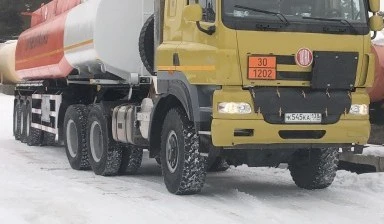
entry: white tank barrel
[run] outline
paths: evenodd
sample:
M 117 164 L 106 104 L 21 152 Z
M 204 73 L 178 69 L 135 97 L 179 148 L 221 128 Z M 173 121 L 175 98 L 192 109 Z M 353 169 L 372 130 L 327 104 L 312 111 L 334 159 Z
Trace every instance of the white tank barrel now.
M 130 73 L 149 74 L 144 67 L 140 57 L 139 48 L 139 40 L 140 32 L 144 23 L 154 13 L 154 0 L 88 0 L 71 10 L 68 14 L 65 25 L 64 40 L 65 57 L 71 66 L 77 69 L 82 73 L 93 73 L 98 71 L 109 72 L 129 80 Z
M 0 50 L 0 67 L 1 83 L 4 84 L 14 84 L 20 80 L 17 75 L 15 69 L 15 54 L 17 42 L 12 40 L 5 43 L 1 45 Z

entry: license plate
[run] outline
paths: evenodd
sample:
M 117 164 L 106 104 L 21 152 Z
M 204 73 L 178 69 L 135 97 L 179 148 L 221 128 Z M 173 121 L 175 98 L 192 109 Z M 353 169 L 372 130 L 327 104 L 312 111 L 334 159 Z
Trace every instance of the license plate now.
M 319 113 L 286 113 L 285 116 L 285 123 L 321 123 L 322 121 L 322 115 Z
M 276 80 L 276 57 L 272 56 L 249 56 L 248 61 L 248 78 L 252 80 Z

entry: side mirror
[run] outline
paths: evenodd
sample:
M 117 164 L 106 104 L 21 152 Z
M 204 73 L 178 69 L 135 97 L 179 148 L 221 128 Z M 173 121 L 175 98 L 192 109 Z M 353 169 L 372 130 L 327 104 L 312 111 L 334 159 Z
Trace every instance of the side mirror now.
M 183 13 L 183 17 L 186 21 L 195 22 L 201 21 L 203 17 L 203 10 L 200 4 L 192 4 L 194 5 L 189 5 L 184 8 Z
M 370 17 L 369 21 L 370 29 L 373 31 L 380 31 L 384 28 L 384 24 L 383 19 L 382 17 L 377 15 L 372 15 L 374 16 Z
M 369 11 L 375 13 L 379 12 L 380 10 L 380 0 L 369 0 Z

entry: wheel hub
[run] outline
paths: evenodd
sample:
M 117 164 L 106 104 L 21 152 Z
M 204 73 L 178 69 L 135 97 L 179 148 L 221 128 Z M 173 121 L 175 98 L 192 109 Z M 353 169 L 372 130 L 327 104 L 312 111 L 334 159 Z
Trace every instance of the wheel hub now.
M 66 135 L 67 144 L 68 150 L 72 158 L 76 157 L 78 153 L 78 133 L 76 125 L 74 121 L 73 120 L 69 120 L 67 124 Z
M 92 156 L 95 162 L 100 162 L 103 152 L 103 147 L 102 132 L 100 124 L 96 121 L 94 121 L 91 126 L 90 135 L 90 149 L 91 147 Z
M 176 134 L 175 131 L 172 130 L 168 135 L 166 143 L 166 158 L 167 166 L 170 172 L 173 173 L 176 171 L 178 164 L 179 150 L 178 139 Z

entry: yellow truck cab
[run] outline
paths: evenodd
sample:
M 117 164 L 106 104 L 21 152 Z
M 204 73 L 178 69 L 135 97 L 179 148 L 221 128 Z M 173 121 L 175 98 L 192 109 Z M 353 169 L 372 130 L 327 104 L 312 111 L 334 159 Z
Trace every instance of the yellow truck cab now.
M 378 1 L 353 0 L 349 1 L 335 0 L 255 0 L 187 0 L 181 1 L 167 0 L 157 10 L 165 20 L 157 23 L 160 38 L 156 53 L 157 87 L 161 97 L 157 105 L 157 110 L 172 105 L 182 109 L 174 114 L 185 113 L 194 124 L 195 131 L 200 139 L 200 152 L 214 153 L 231 165 L 274 166 L 287 161 L 293 177 L 298 186 L 309 189 L 325 188 L 331 184 L 335 175 L 339 148 L 350 148 L 355 144 L 366 144 L 370 131 L 368 110 L 369 100 L 366 90 L 373 82 L 375 59 L 371 51 L 371 27 L 381 26 L 376 17 L 368 18 L 368 11 L 378 12 Z M 151 145 L 155 147 L 157 141 L 169 141 L 172 133 L 162 140 L 155 127 L 152 131 Z M 154 123 L 160 127 L 165 115 L 155 114 Z

